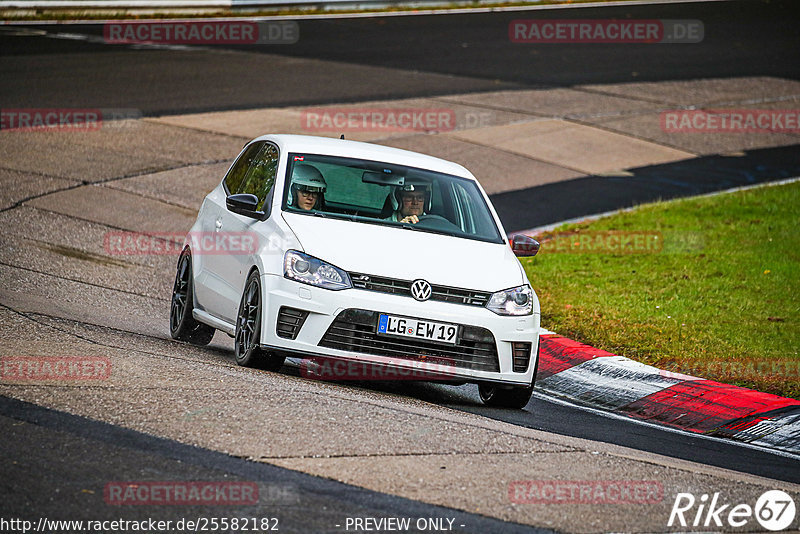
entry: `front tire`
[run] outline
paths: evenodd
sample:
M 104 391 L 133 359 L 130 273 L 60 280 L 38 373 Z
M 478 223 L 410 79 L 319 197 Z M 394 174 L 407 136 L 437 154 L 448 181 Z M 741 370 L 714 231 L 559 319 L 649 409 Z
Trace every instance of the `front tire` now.
M 494 407 L 518 409 L 522 409 L 527 405 L 531 398 L 533 390 L 533 386 L 525 387 L 503 388 L 493 384 L 482 383 L 478 385 L 480 398 L 485 405 Z
M 179 260 L 172 295 L 170 310 L 170 334 L 173 339 L 184 341 L 200 346 L 209 345 L 214 335 L 216 329 L 195 320 L 192 314 L 194 304 L 193 299 L 193 281 L 191 255 L 187 249 L 182 254 Z
M 530 401 L 533 391 L 539 364 L 539 346 L 537 343 L 536 359 L 531 384 L 529 387 L 502 388 L 494 384 L 484 383 L 479 383 L 479 395 L 483 403 L 489 406 L 505 408 L 520 409 L 524 408 Z
M 260 333 L 262 314 L 261 289 L 259 273 L 255 270 L 248 278 L 238 312 L 235 333 L 235 357 L 237 365 L 273 371 L 279 370 L 283 364 L 285 357 L 265 351 L 260 346 Z

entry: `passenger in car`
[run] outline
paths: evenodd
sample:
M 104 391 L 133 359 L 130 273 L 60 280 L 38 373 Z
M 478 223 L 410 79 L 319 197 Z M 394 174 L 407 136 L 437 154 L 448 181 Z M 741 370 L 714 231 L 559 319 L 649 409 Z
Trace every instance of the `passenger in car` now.
M 431 191 L 431 187 L 429 183 L 408 183 L 402 186 L 397 186 L 394 193 L 398 204 L 398 208 L 390 217 L 386 219 L 391 221 L 415 224 L 419 221 L 419 217 L 425 214 L 430 207 Z
M 292 206 L 306 211 L 314 209 L 324 209 L 324 194 L 327 188 L 327 184 L 322 174 L 316 167 L 305 163 L 295 166 L 293 173 L 293 179 L 291 184 Z

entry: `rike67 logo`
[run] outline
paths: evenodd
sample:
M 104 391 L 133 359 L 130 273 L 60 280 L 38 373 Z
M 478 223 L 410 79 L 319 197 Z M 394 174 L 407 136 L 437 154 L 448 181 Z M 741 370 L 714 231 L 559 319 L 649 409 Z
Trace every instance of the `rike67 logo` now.
M 754 507 L 747 503 L 731 503 L 720 497 L 720 493 L 702 494 L 698 499 L 692 493 L 677 493 L 667 524 L 670 527 L 710 527 L 741 528 L 747 526 L 753 527 L 753 519 L 766 531 L 780 531 L 791 527 L 794 523 L 796 512 L 795 502 L 790 495 L 780 490 L 771 490 L 762 494 L 756 501 Z

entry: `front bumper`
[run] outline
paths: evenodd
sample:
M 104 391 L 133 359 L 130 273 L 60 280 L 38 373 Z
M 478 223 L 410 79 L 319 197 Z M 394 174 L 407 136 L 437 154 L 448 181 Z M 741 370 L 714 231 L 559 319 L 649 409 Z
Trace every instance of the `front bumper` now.
M 357 289 L 332 291 L 288 280 L 280 276 L 262 275 L 264 309 L 262 314 L 261 345 L 270 349 L 308 357 L 323 356 L 418 371 L 465 381 L 481 381 L 520 386 L 530 386 L 536 364 L 540 316 L 537 304 L 532 315 L 519 317 L 500 316 L 482 307 L 432 301 L 419 302 L 410 297 Z M 456 345 L 449 345 L 407 338 L 387 337 L 376 333 L 377 317 L 381 313 L 459 325 Z M 524 343 L 529 347 L 527 363 L 522 358 Z

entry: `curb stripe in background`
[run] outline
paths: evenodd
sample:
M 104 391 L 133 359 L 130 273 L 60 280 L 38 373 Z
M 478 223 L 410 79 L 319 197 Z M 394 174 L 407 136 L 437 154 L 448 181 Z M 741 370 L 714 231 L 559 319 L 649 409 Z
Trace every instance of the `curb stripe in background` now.
M 800 454 L 800 401 L 696 377 L 664 371 L 557 335 L 543 335 L 540 339 L 539 363 L 536 386 L 545 392 L 583 404 L 624 414 L 634 418 L 693 432 L 728 438 Z

